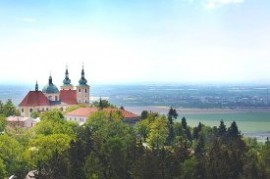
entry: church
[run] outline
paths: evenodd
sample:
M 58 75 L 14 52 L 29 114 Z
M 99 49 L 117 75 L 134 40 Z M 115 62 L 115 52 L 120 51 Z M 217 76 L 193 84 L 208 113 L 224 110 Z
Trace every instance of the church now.
M 43 87 L 41 92 L 37 83 L 35 86 L 35 90 L 29 92 L 24 98 L 19 105 L 19 109 L 21 113 L 21 115 L 27 117 L 31 116 L 32 112 L 36 111 L 39 112 L 48 111 L 55 108 L 59 109 L 63 111 L 69 106 L 79 104 L 89 104 L 90 96 L 90 87 L 87 83 L 85 76 L 84 67 L 82 67 L 81 76 L 78 82 L 79 82 L 77 86 L 72 86 L 69 76 L 68 68 L 66 68 L 65 75 L 62 86 L 60 87 L 60 91 L 58 88 L 53 82 L 51 74 L 49 77 L 48 84 Z

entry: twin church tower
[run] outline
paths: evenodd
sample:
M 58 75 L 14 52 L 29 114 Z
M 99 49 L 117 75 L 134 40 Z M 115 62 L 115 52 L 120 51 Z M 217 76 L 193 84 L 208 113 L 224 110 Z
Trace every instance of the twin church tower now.
M 60 88 L 60 92 L 56 85 L 53 84 L 52 76 L 50 74 L 48 84 L 43 87 L 42 91 L 40 91 L 37 82 L 34 91 L 29 91 L 27 95 L 24 98 L 19 105 L 19 108 L 22 116 L 30 116 L 34 111 L 39 112 L 47 111 L 54 108 L 57 108 L 63 111 L 69 106 L 79 104 L 89 104 L 90 100 L 90 87 L 87 83 L 85 76 L 84 67 L 82 67 L 81 76 L 78 82 L 79 82 L 77 86 L 72 86 L 69 76 L 68 68 L 66 68 L 65 75 L 62 86 Z

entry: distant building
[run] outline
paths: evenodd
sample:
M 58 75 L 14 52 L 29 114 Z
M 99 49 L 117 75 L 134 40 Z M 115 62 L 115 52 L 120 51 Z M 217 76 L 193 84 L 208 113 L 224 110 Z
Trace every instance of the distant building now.
M 6 118 L 7 124 L 12 127 L 21 127 L 28 128 L 33 127 L 38 121 L 39 123 L 39 119 L 35 119 L 28 117 L 14 116 L 10 116 Z
M 66 114 L 65 115 L 66 120 L 71 121 L 75 121 L 81 124 L 85 123 L 88 117 L 99 110 L 98 108 L 90 107 L 81 107 L 83 108 L 79 108 Z M 132 124 L 135 123 L 139 120 L 139 116 L 129 111 L 122 109 L 118 110 L 120 111 L 123 117 L 122 121 L 128 123 Z M 116 111 L 119 109 L 109 108 L 104 108 L 103 110 L 107 112 Z
M 82 104 L 89 104 L 90 94 L 90 87 L 87 83 L 85 76 L 84 68 L 82 68 L 81 77 L 79 83 L 75 88 L 71 83 L 71 81 L 69 77 L 69 73 L 66 67 L 65 77 L 62 85 L 59 90 L 55 84 L 53 84 L 52 75 L 49 76 L 48 84 L 43 87 L 42 91 L 40 91 L 37 82 L 34 91 L 29 91 L 27 95 L 24 98 L 19 105 L 19 109 L 22 115 L 28 117 L 35 111 L 40 112 L 47 111 L 56 108 L 60 109 L 62 111 L 67 107 L 71 105 Z

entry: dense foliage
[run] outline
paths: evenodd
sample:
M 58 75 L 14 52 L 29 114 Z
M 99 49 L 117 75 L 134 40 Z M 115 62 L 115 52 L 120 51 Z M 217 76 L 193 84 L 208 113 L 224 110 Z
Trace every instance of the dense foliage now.
M 3 103 L 0 99 L 0 115 L 3 116 L 7 117 L 9 116 L 16 115 L 16 116 L 20 115 L 20 113 L 16 108 L 15 106 L 10 99 L 5 102 L 7 103 Z
M 270 143 L 268 139 L 263 145 L 254 139 L 243 138 L 234 121 L 228 128 L 222 120 L 219 126 L 211 128 L 200 123 L 194 129 L 188 125 L 188 119 L 183 117 L 180 123 L 174 120 L 180 115 L 171 107 L 166 117 L 153 112 L 143 111 L 142 120 L 133 127 L 123 123 L 117 111 L 108 114 L 101 109 L 89 117 L 86 123 L 82 126 L 66 121 L 60 111 L 55 110 L 43 113 L 41 117 L 41 122 L 31 129 L 19 131 L 10 131 L 6 133 L 0 134 L 0 178 L 15 175 L 22 179 L 31 170 L 36 178 L 45 179 L 54 178 L 61 179 L 90 179 L 94 178 L 117 179 L 161 178 L 165 179 L 176 178 L 191 179 L 196 178 L 219 179 L 270 178 Z

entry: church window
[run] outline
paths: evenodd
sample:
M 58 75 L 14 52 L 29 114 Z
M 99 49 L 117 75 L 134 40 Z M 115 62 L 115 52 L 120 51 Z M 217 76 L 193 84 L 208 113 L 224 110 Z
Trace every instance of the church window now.
M 31 112 L 29 113 L 32 113 L 33 109 L 31 107 L 29 111 Z
M 24 111 L 23 107 L 21 110 L 22 114 Z
M 55 101 L 59 100 L 58 99 L 57 95 L 56 97 L 55 95 Z
M 85 93 L 87 93 L 87 89 L 85 89 Z
M 77 90 L 80 92 L 81 92 L 81 89 Z

